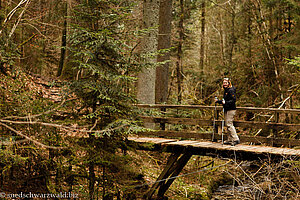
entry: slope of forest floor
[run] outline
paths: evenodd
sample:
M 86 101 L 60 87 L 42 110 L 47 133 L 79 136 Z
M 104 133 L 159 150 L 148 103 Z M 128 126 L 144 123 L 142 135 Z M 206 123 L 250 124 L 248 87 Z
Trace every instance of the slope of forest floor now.
M 284 160 L 280 163 L 273 163 L 267 160 L 252 162 L 226 160 L 215 158 L 198 156 L 194 155 L 173 183 L 165 195 L 169 199 L 261 199 L 296 199 L 300 197 L 300 161 L 288 161 Z M 18 151 L 10 146 L 0 153 L 1 159 L 1 192 L 16 193 L 22 191 L 34 191 L 38 193 L 47 193 L 52 189 L 47 187 L 49 180 L 42 177 L 52 176 L 43 174 L 43 171 L 51 172 L 55 173 L 55 166 L 51 166 L 47 161 L 46 154 L 35 157 L 30 155 L 33 159 L 28 161 L 26 157 L 19 156 L 18 153 L 30 146 L 25 145 L 23 149 L 19 147 Z M 115 166 L 119 169 L 123 168 L 123 170 L 111 170 L 114 175 L 116 184 L 119 189 L 121 199 L 140 199 L 156 180 L 166 164 L 169 154 L 161 152 L 140 151 L 128 150 L 127 152 L 124 166 Z M 9 104 L 4 107 L 13 115 L 25 116 L 33 105 L 25 104 L 40 98 L 53 103 L 52 107 L 62 101 L 60 88 L 58 80 L 45 80 L 38 76 L 29 76 L 21 75 L 17 78 L 11 78 L 1 75 L 0 85 L 3 98 L 7 98 L 2 103 Z M 1 117 L 7 115 L 2 108 Z M 86 185 L 86 182 L 79 182 L 77 184 Z M 124 154 L 119 151 L 120 157 Z M 18 104 L 13 110 L 9 110 Z M 21 93 L 25 95 L 22 99 Z M 78 192 L 74 187 L 74 192 Z M 34 167 L 40 167 L 36 170 Z M 49 166 L 53 168 L 48 169 Z
M 237 161 L 193 155 L 180 174 L 175 180 L 165 195 L 169 199 L 195 199 L 213 199 L 215 200 L 236 199 L 298 199 L 300 196 L 299 190 L 300 186 L 300 173 L 299 171 L 300 161 L 283 161 L 279 163 L 272 163 L 267 160 L 255 161 Z M 156 180 L 159 175 L 162 171 L 170 154 L 159 152 L 136 151 L 129 154 L 137 160 L 135 168 L 139 170 L 140 173 L 144 175 L 144 181 L 150 187 Z

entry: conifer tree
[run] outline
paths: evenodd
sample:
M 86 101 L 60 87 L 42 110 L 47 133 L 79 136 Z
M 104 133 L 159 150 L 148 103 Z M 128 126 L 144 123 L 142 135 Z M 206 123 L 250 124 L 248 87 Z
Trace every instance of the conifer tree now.
M 85 119 L 90 126 L 89 130 L 108 130 L 100 133 L 89 134 L 87 164 L 89 171 L 89 199 L 95 198 L 95 184 L 97 176 L 96 165 L 100 166 L 103 174 L 102 194 L 104 199 L 106 193 L 106 188 L 107 176 L 113 157 L 108 155 L 113 154 L 117 146 L 118 141 L 122 141 L 126 132 L 126 128 L 131 127 L 131 122 L 133 116 L 131 104 L 135 102 L 135 100 L 130 87 L 135 79 L 133 76 L 139 69 L 139 65 L 135 61 L 132 47 L 129 45 L 134 44 L 132 33 L 127 29 L 126 20 L 129 20 L 132 5 L 130 1 L 108 1 L 91 0 L 87 1 L 83 1 L 74 8 L 75 18 L 69 38 L 72 64 L 76 73 L 71 87 L 76 94 L 81 98 L 82 103 L 81 110 L 86 112 Z M 96 140 L 95 137 L 101 138 Z

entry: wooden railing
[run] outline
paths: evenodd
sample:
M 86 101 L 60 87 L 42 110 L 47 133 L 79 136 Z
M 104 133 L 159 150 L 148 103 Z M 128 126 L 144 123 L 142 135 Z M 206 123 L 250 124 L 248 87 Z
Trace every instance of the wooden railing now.
M 214 123 L 216 132 L 215 137 L 217 139 L 221 139 L 222 112 L 223 108 L 220 106 L 183 105 L 171 105 L 157 104 L 153 105 L 149 104 L 136 104 L 137 107 L 145 109 L 156 109 L 159 114 L 158 116 L 149 115 L 147 116 L 141 116 L 142 120 L 147 123 L 153 123 L 160 124 L 159 130 L 150 132 L 140 133 L 141 135 L 167 137 L 189 139 L 193 138 L 198 139 L 211 139 L 213 132 L 212 130 Z M 300 109 L 286 109 L 266 108 L 244 107 L 237 107 L 237 113 L 235 118 L 234 125 L 238 128 L 238 132 L 241 142 L 253 143 L 257 144 L 261 143 L 266 145 L 275 146 L 285 146 L 287 147 L 300 146 L 300 130 L 299 117 Z M 190 112 L 200 111 L 204 112 L 198 116 L 178 117 L 183 110 Z M 173 130 L 176 125 L 183 125 L 188 127 L 179 131 Z M 211 131 L 198 131 L 199 127 L 203 129 L 204 128 Z M 207 117 L 198 117 L 203 115 Z

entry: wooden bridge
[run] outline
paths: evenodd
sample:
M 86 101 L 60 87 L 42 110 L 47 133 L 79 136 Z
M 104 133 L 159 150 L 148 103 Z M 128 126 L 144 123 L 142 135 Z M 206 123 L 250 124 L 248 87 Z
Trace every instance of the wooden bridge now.
M 222 107 L 218 106 L 180 105 L 154 105 L 138 104 L 136 106 L 144 110 L 146 114 L 140 117 L 144 123 L 156 128 L 158 130 L 146 132 L 142 132 L 137 135 L 128 138 L 129 142 L 134 144 L 138 149 L 162 151 L 171 153 L 164 170 L 163 171 L 146 195 L 146 199 L 151 199 L 156 190 L 158 190 L 158 196 L 163 196 L 174 180 L 176 176 L 180 173 L 192 155 L 203 155 L 207 156 L 231 158 L 243 160 L 252 160 L 268 158 L 275 162 L 284 159 L 300 160 L 300 130 L 299 117 L 300 109 L 252 108 L 254 107 L 238 107 L 234 123 L 242 143 L 235 146 L 224 145 L 220 142 L 221 138 L 221 126 L 222 122 L 221 115 Z M 211 142 L 214 134 L 215 141 Z

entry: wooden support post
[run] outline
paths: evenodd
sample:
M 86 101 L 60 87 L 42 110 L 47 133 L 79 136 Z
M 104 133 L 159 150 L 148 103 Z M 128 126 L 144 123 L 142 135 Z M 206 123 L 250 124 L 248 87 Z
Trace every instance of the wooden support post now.
M 152 196 L 155 192 L 158 187 L 162 184 L 162 180 L 166 179 L 170 174 L 171 170 L 170 170 L 173 166 L 175 162 L 176 162 L 178 158 L 181 154 L 182 151 L 179 152 L 173 153 L 172 153 L 168 159 L 166 166 L 160 175 L 157 180 L 150 189 L 145 196 L 145 199 L 151 199 Z
M 293 109 L 293 98 L 291 95 L 290 102 L 290 109 Z M 291 119 L 290 123 L 294 123 L 294 117 L 292 113 L 290 113 L 290 119 Z
M 274 115 L 275 119 L 275 123 L 278 123 L 279 121 L 279 113 L 275 111 Z
M 160 123 L 160 128 L 161 130 L 165 130 L 165 123 Z M 166 110 L 166 108 L 161 108 L 161 112 L 163 113 L 163 116 L 165 116 Z
M 273 131 L 272 143 L 271 146 L 274 146 L 274 139 L 277 138 L 277 132 L 279 132 L 275 129 L 271 130 Z M 279 121 L 279 113 L 275 111 L 274 115 L 275 123 L 278 123 Z
M 220 136 L 222 133 L 222 127 L 218 125 L 216 125 L 217 132 Z M 219 120 L 220 116 L 220 112 L 218 109 L 217 112 L 216 120 Z
M 193 154 L 189 151 L 179 150 L 181 151 L 175 152 L 177 153 L 172 153 L 168 159 L 166 166 L 160 175 L 157 180 L 146 194 L 144 197 L 145 199 L 150 200 L 154 194 L 157 189 L 159 188 L 158 193 L 158 197 L 162 197 L 178 175 L 182 170 L 192 155 Z
M 187 152 L 183 154 L 178 161 L 174 166 L 171 174 L 170 175 L 169 179 L 160 186 L 158 193 L 158 197 L 163 197 L 168 188 L 169 188 L 179 174 L 182 170 L 189 160 L 191 158 L 192 154 L 191 152 Z

